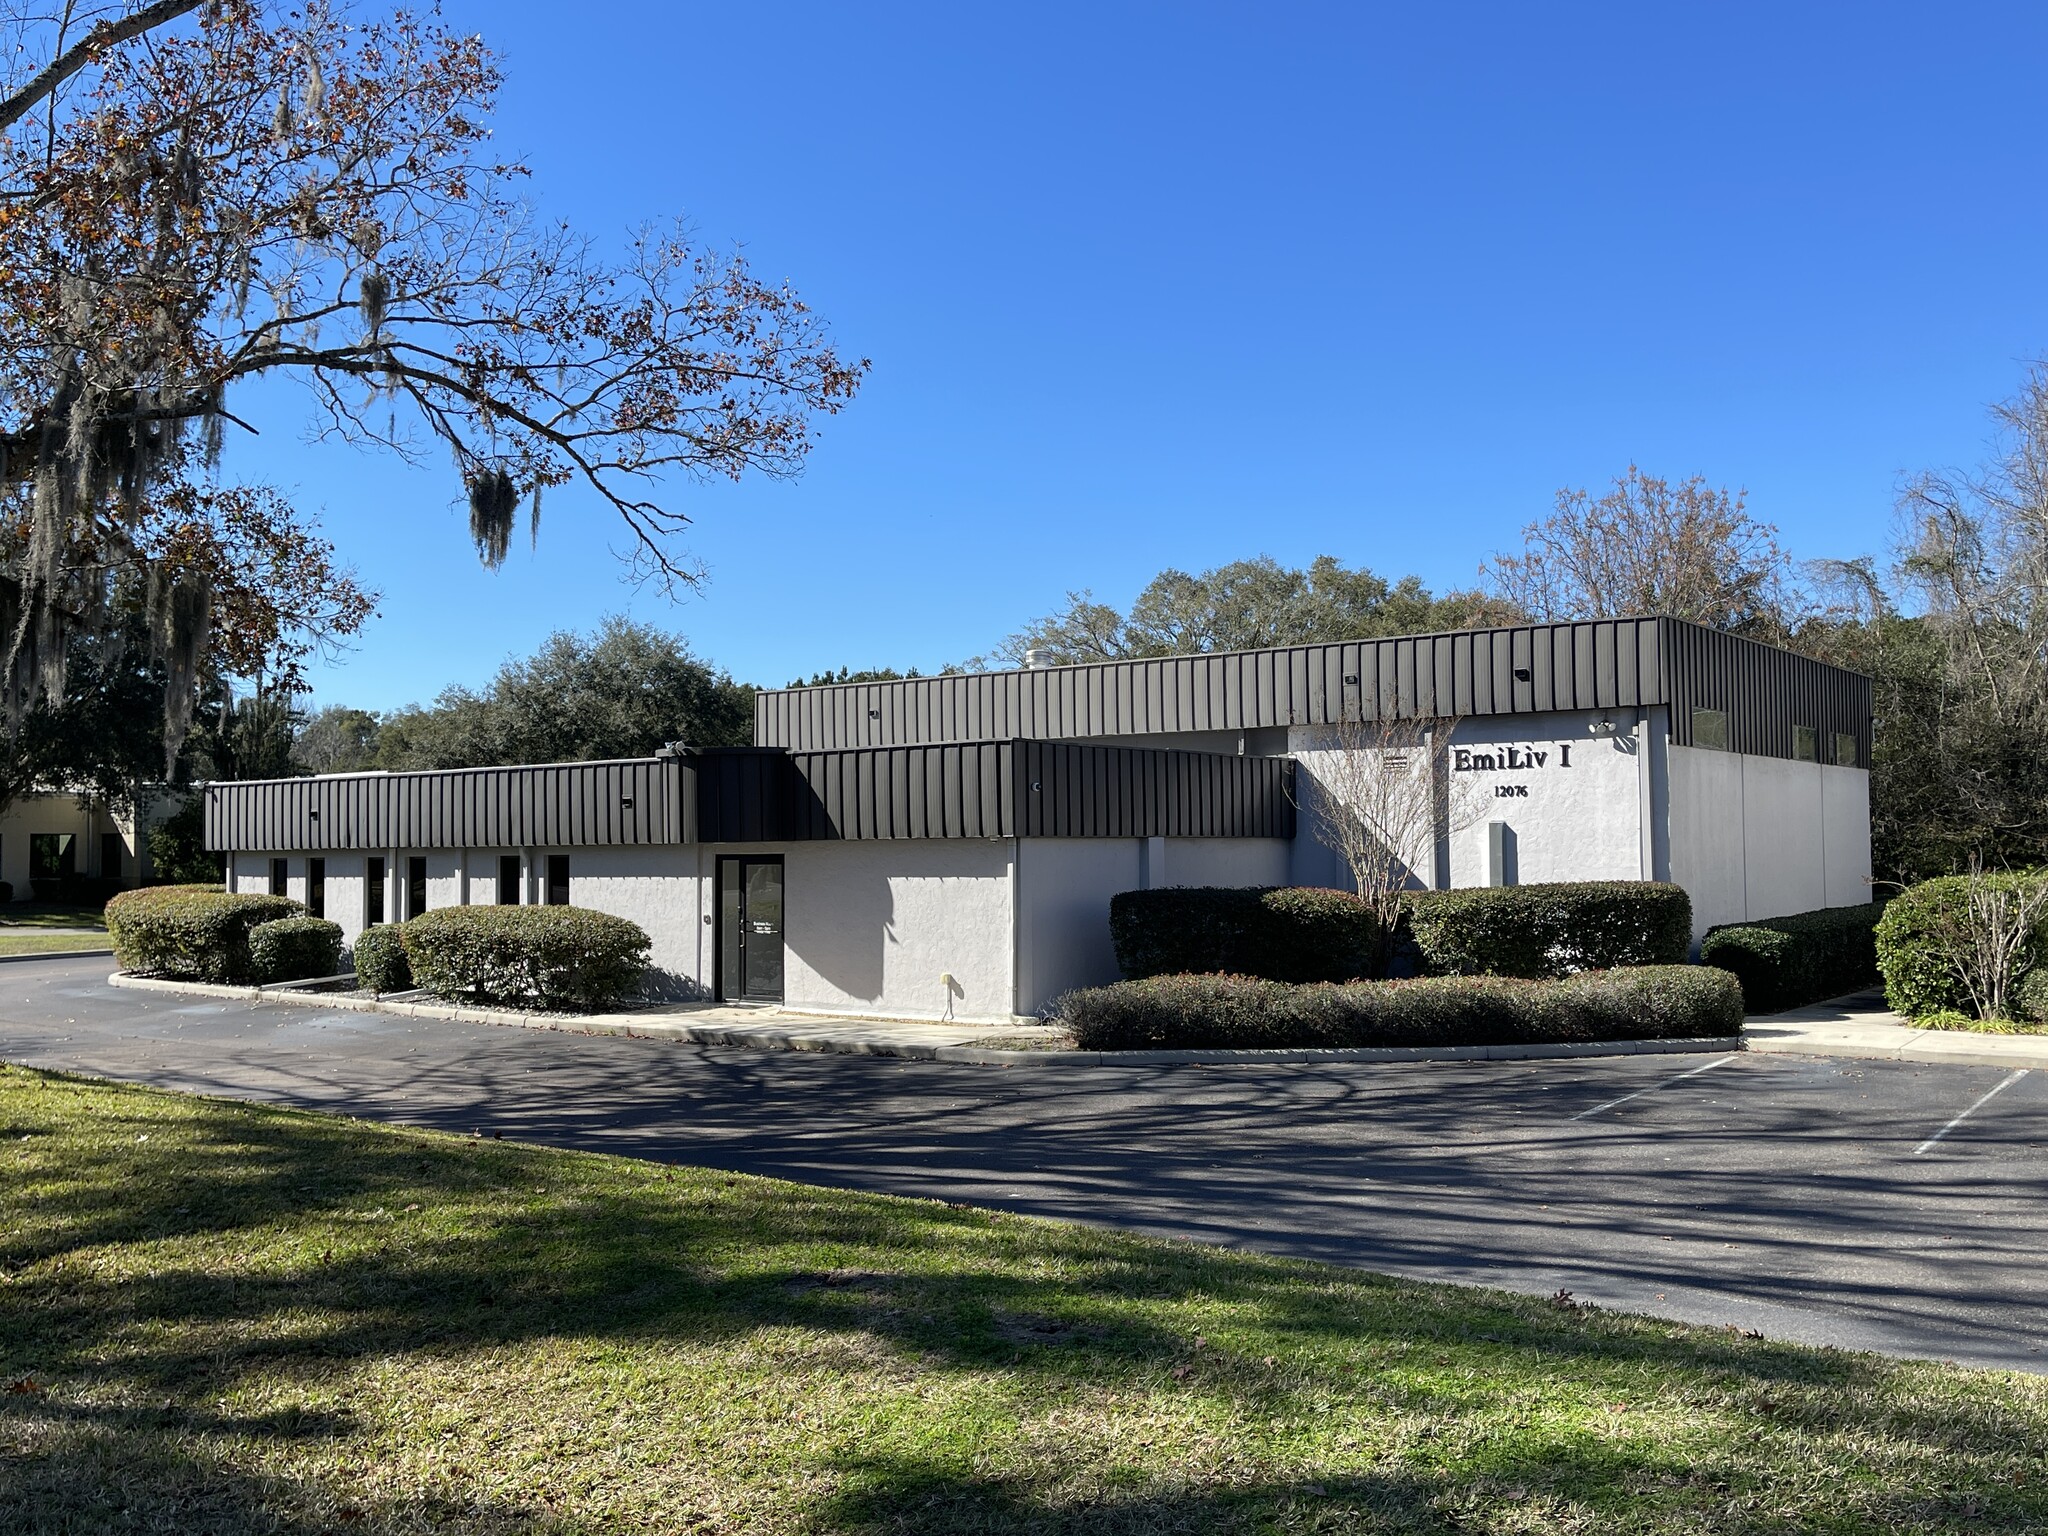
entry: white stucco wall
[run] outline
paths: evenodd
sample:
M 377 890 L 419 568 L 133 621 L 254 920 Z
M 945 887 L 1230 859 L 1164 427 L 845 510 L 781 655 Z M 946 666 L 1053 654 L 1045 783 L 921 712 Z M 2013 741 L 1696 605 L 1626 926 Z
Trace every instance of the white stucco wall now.
M 1455 827 L 1450 838 L 1449 884 L 1455 888 L 1488 883 L 1489 822 L 1502 822 L 1508 829 L 1507 884 L 1532 884 L 1571 880 L 1645 878 L 1640 743 L 1633 729 L 1637 712 L 1619 710 L 1605 713 L 1618 726 L 1615 735 L 1597 738 L 1588 728 L 1603 712 L 1511 718 L 1493 717 L 1460 722 L 1447 747 L 1446 771 Z
M 1066 990 L 1115 982 L 1120 975 L 1110 937 L 1108 904 L 1115 894 L 1149 885 L 1239 883 L 1205 878 L 1146 879 L 1151 865 L 1162 864 L 1170 872 L 1180 840 L 1113 839 L 1066 839 L 1032 838 L 1017 841 L 1017 931 L 1018 1013 L 1036 1014 Z
M 1869 774 L 1866 770 L 1672 745 L 1668 750 L 1671 766 L 1670 813 L 1671 879 L 1686 887 L 1693 900 L 1696 933 L 1720 923 L 1776 917 L 1826 906 L 1856 904 L 1870 900 Z
M 1686 889 L 1692 900 L 1695 934 L 1717 924 L 1741 920 L 1748 915 L 1744 862 L 1745 849 L 1742 758 L 1737 754 L 1673 745 L 1668 748 L 1670 783 L 1669 808 L 1670 878 Z
M 1488 879 L 1489 822 L 1507 826 L 1508 883 L 1525 884 L 1573 879 L 1646 878 L 1651 845 L 1644 813 L 1654 761 L 1643 762 L 1637 711 L 1594 712 L 1481 718 L 1459 722 L 1449 739 L 1432 743 L 1441 763 L 1450 825 L 1447 870 L 1439 870 L 1432 838 L 1418 837 L 1403 853 L 1418 885 L 1482 886 Z M 1289 740 L 1297 758 L 1302 815 L 1291 866 L 1294 883 L 1349 888 L 1351 880 L 1342 862 L 1315 834 L 1318 807 L 1336 750 L 1334 734 L 1326 728 L 1295 728 Z M 1604 715 L 1619 727 L 1612 737 L 1594 737 L 1588 727 Z
M 1318 834 L 1318 827 L 1327 823 L 1324 809 L 1341 778 L 1336 768 L 1342 749 L 1338 732 L 1328 727 L 1297 726 L 1289 729 L 1289 750 L 1296 760 L 1297 834 L 1291 851 L 1287 884 L 1345 890 L 1355 889 L 1355 880 L 1340 853 Z M 1401 854 L 1412 875 L 1412 884 L 1426 887 L 1433 882 L 1435 860 L 1434 835 L 1425 828 Z M 1417 758 L 1413 768 L 1426 794 L 1427 763 Z M 1165 883 L 1196 883 L 1176 880 Z
M 712 916 L 709 851 L 698 847 L 655 847 L 588 847 L 564 850 L 570 857 L 570 904 L 631 919 L 650 935 L 650 964 L 657 973 L 650 988 L 658 995 L 699 1000 L 713 995 L 714 934 L 706 918 Z M 490 862 L 492 880 L 488 900 L 495 901 L 495 855 Z M 541 850 L 534 866 L 544 872 L 546 850 Z
M 1010 875 L 1011 845 L 1006 841 L 891 840 L 874 842 L 802 843 L 781 846 L 785 862 L 785 1003 L 796 1009 L 1006 1022 L 1011 1016 L 1013 962 Z
M 1818 764 L 1778 758 L 1741 756 L 1744 915 L 1753 919 L 1815 910 L 1828 904 L 1824 860 L 1822 767 Z
M 1289 883 L 1293 850 L 1289 840 L 1260 838 L 1163 838 L 1151 840 L 1145 883 L 1154 886 L 1275 886 Z M 1347 877 L 1342 884 L 1347 889 L 1350 883 Z
M 1822 788 L 1823 849 L 1825 864 L 1826 906 L 1863 904 L 1873 899 L 1870 812 L 1870 775 L 1867 770 L 1823 764 L 1820 768 Z

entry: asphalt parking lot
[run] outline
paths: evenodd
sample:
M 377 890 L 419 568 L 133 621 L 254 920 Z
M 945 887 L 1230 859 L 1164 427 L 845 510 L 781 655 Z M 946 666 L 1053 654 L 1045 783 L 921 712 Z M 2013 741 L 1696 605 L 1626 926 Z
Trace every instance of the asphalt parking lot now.
M 102 957 L 0 966 L 0 1058 L 19 1063 L 426 1126 L 1007 1208 L 1422 1277 L 1482 1283 L 1826 1344 L 2048 1371 L 2048 1146 L 2048 1071 L 1738 1054 L 1428 1065 L 1000 1067 L 745 1050 L 147 994 L 108 987 Z

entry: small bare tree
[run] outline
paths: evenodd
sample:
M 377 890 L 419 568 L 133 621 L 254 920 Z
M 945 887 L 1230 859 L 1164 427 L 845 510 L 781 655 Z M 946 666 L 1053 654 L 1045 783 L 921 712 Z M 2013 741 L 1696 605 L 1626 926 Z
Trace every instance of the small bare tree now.
M 2048 911 L 2048 881 L 2032 878 L 1999 878 L 1974 864 L 1966 878 L 1965 902 L 1937 925 L 1935 936 L 1942 960 L 1969 995 L 1978 1017 L 1988 1020 L 2010 1019 L 2013 988 L 2025 969 L 2037 928 Z
M 1438 836 L 1450 836 L 1476 823 L 1483 811 L 1475 785 L 1436 771 L 1436 757 L 1459 723 L 1454 719 L 1401 718 L 1389 710 L 1370 720 L 1347 719 L 1335 725 L 1329 745 L 1300 754 L 1318 793 L 1310 810 L 1314 837 L 1342 858 L 1359 894 L 1378 917 L 1384 944 L 1390 942 L 1400 917 L 1402 893 L 1423 884 Z

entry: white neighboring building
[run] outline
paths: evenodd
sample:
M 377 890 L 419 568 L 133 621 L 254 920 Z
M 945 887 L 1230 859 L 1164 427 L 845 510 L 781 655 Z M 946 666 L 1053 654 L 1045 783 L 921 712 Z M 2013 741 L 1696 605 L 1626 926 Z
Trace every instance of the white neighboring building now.
M 653 938 L 655 964 L 670 994 L 858 1014 L 999 1021 L 1036 1013 L 1066 989 L 1115 979 L 1106 910 L 1116 891 L 1167 885 L 1349 884 L 1341 865 L 1316 836 L 1317 769 L 1339 722 L 1388 714 L 1435 722 L 1429 750 L 1447 802 L 1481 806 L 1411 857 L 1415 883 L 1429 888 L 1601 878 L 1674 880 L 1693 895 L 1696 928 L 1869 900 L 1869 680 L 1822 663 L 1665 618 L 1589 622 L 770 692 L 757 698 L 755 746 L 613 762 L 207 785 L 208 846 L 229 851 L 237 890 L 280 889 L 340 922 L 347 933 L 451 903 L 567 902 L 633 917 Z
M 39 790 L 19 795 L 0 812 L 0 880 L 9 884 L 14 901 L 32 900 L 34 880 L 59 881 L 76 876 L 134 886 L 152 877 L 146 831 L 177 808 L 184 797 L 166 792 L 143 791 L 140 823 L 133 811 L 112 809 L 91 795 L 59 790 Z

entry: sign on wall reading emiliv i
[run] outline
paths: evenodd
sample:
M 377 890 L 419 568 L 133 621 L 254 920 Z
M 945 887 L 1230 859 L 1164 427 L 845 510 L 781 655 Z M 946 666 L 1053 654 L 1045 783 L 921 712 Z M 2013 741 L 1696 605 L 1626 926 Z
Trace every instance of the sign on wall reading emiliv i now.
M 1459 772 L 1539 769 L 1546 767 L 1552 755 L 1551 750 L 1508 745 L 1490 750 L 1456 747 L 1451 750 L 1453 770 Z M 1571 744 L 1567 742 L 1555 743 L 1556 767 L 1571 768 Z

